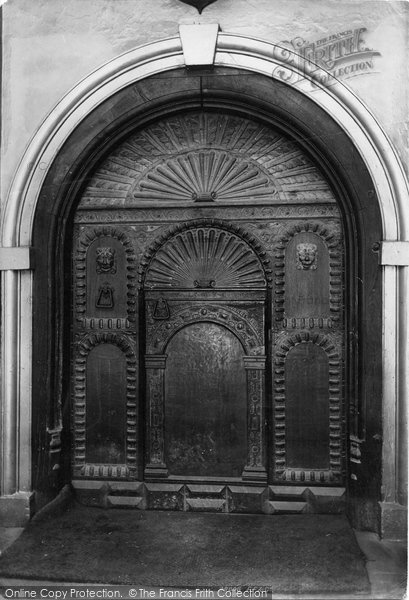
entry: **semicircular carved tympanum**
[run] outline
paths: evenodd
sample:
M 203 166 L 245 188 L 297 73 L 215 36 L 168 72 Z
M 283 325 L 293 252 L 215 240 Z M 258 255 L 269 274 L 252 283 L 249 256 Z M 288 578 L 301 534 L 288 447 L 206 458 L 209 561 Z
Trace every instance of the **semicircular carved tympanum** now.
M 221 202 L 270 201 L 275 197 L 285 202 L 294 201 L 317 201 L 334 202 L 331 190 L 320 172 L 297 143 L 270 126 L 237 115 L 202 111 L 170 116 L 131 135 L 115 149 L 96 171 L 81 200 L 80 209 L 98 205 L 98 199 L 106 205 L 117 205 L 119 201 L 125 207 L 139 206 L 145 202 L 186 203 Z
M 145 288 L 222 288 L 265 287 L 266 283 L 265 267 L 269 264 L 261 250 L 257 251 L 250 246 L 249 241 L 244 239 L 230 227 L 203 220 L 196 223 L 187 224 L 179 227 L 154 251 L 153 256 L 148 255 L 142 263 L 142 278 Z

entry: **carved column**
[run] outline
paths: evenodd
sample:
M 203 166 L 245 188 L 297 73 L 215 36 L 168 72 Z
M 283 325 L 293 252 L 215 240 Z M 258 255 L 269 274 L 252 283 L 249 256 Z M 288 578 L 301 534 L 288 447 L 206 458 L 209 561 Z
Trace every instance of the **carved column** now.
M 265 430 L 264 426 L 265 416 L 265 372 L 266 356 L 244 356 L 244 364 L 247 374 L 247 402 L 248 407 L 247 430 L 247 464 L 242 475 L 242 479 L 267 482 L 267 471 L 265 465 Z
M 144 472 L 146 478 L 167 477 L 168 473 L 164 457 L 164 378 L 167 355 L 145 355 L 147 399 L 148 431 L 147 440 L 147 463 Z

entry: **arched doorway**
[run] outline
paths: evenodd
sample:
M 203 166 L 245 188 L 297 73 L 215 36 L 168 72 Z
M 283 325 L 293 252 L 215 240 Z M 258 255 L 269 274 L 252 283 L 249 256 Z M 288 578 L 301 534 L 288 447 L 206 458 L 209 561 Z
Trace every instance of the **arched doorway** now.
M 66 394 L 68 376 L 62 359 L 70 338 L 66 325 L 69 314 L 70 292 L 63 296 L 71 281 L 64 263 L 64 246 L 68 239 L 68 258 L 72 252 L 70 229 L 72 211 L 94 165 L 130 130 L 162 115 L 185 109 L 222 107 L 240 111 L 283 128 L 317 159 L 341 202 L 347 260 L 354 265 L 347 282 L 349 302 L 359 308 L 358 321 L 348 323 L 349 336 L 346 362 L 358 365 L 356 381 L 351 383 L 354 405 L 349 407 L 348 478 L 347 508 L 355 526 L 385 533 L 405 515 L 406 471 L 396 456 L 405 457 L 405 439 L 396 426 L 397 415 L 405 411 L 405 358 L 407 350 L 406 321 L 397 301 L 402 274 L 401 293 L 405 297 L 405 268 L 401 269 L 393 253 L 378 257 L 385 240 L 405 240 L 408 215 L 406 208 L 407 181 L 393 147 L 372 115 L 342 83 L 330 89 L 314 85 L 314 93 L 293 84 L 286 74 L 301 73 L 308 84 L 310 71 L 299 61 L 289 62 L 288 52 L 274 45 L 254 39 L 219 33 L 215 66 L 185 72 L 180 38 L 157 42 L 122 55 L 95 72 L 72 90 L 47 118 L 31 142 L 18 169 L 6 203 L 1 239 L 14 260 L 3 276 L 3 324 L 2 355 L 4 374 L 2 405 L 5 423 L 9 425 L 3 432 L 3 476 L 0 501 L 9 511 L 8 524 L 20 524 L 53 497 L 70 477 L 68 432 L 71 427 Z M 400 397 L 396 384 L 402 372 Z
M 321 171 L 302 148 L 281 131 L 233 111 L 187 111 L 160 119 L 128 135 L 95 170 L 82 194 L 74 219 L 72 356 L 76 369 L 72 388 L 74 449 L 72 456 L 73 484 L 85 502 L 97 481 L 112 505 L 138 502 L 139 507 L 262 512 L 342 511 L 345 501 L 347 413 L 354 365 L 345 363 L 347 290 L 345 271 L 344 229 L 335 195 Z M 95 461 L 95 439 L 99 440 L 99 461 Z M 99 426 L 89 414 L 99 414 Z

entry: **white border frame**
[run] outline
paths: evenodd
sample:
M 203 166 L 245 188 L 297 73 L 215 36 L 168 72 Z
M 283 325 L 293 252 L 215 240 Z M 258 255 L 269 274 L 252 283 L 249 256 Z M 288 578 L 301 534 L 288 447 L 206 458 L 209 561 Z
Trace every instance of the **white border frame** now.
M 214 65 L 242 69 L 272 77 L 280 68 L 290 74 L 288 85 L 306 95 L 334 119 L 352 141 L 366 164 L 376 189 L 383 225 L 383 240 L 397 242 L 409 239 L 409 195 L 407 179 L 395 150 L 376 119 L 353 92 L 341 83 L 328 87 L 311 80 L 300 56 L 273 44 L 248 37 L 218 33 Z M 2 247 L 11 249 L 31 246 L 34 217 L 39 196 L 48 168 L 68 137 L 85 117 L 102 102 L 123 88 L 144 78 L 186 65 L 186 61 L 179 36 L 149 44 L 123 54 L 94 71 L 71 90 L 46 118 L 32 139 L 17 169 L 5 206 L 1 235 Z M 29 498 L 31 490 L 31 419 L 32 335 L 32 270 L 3 265 L 2 282 L 2 375 L 2 398 L 1 498 Z M 383 414 L 383 501 L 395 503 L 399 495 L 399 488 L 403 473 L 397 473 L 403 440 L 398 435 L 398 422 L 407 412 L 409 338 L 407 324 L 409 285 L 408 266 L 383 265 L 383 319 L 382 342 Z

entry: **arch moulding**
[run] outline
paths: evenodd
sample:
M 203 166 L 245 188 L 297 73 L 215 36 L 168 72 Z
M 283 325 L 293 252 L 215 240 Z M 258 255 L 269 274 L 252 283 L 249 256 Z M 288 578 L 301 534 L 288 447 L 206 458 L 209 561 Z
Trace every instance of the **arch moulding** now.
M 50 166 L 63 145 L 82 120 L 105 100 L 131 84 L 151 76 L 186 66 L 187 62 L 180 36 L 149 44 L 128 52 L 105 64 L 84 79 L 64 97 L 44 121 L 32 139 L 18 167 L 6 201 L 1 232 L 2 300 L 2 403 L 2 470 L 0 508 L 5 507 L 11 525 L 24 522 L 29 513 L 29 501 L 32 487 L 31 476 L 32 296 L 33 279 L 30 247 L 33 242 L 33 227 L 39 196 Z M 213 64 L 220 67 L 240 69 L 278 79 L 308 97 L 335 121 L 352 141 L 370 173 L 381 213 L 383 234 L 381 242 L 403 242 L 409 239 L 409 197 L 407 180 L 396 152 L 376 119 L 353 92 L 341 83 L 327 87 L 315 76 L 313 82 L 307 65 L 303 65 L 301 57 L 274 44 L 248 37 L 218 33 Z M 386 260 L 382 268 L 383 294 L 382 371 L 383 379 L 383 503 L 398 504 L 398 454 L 405 454 L 396 424 L 404 412 L 406 404 L 408 342 L 406 309 L 398 308 L 407 305 L 409 290 L 407 266 L 398 261 Z

